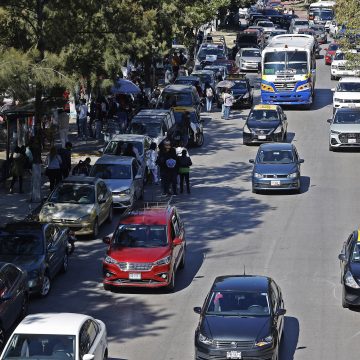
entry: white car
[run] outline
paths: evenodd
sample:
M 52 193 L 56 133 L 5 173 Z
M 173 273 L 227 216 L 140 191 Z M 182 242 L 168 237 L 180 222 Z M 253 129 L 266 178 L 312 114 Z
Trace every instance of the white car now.
M 77 360 L 102 360 L 108 357 L 107 333 L 105 324 L 101 321 L 86 315 L 71 313 L 40 313 L 26 316 L 16 328 L 6 344 L 1 356 L 1 360 L 10 359 L 14 360 L 17 359 L 32 358 L 36 359 Z
M 238 66 L 240 70 L 246 71 L 247 70 L 255 70 L 257 71 L 259 67 L 259 63 L 261 63 L 261 53 L 259 49 L 257 48 L 243 48 L 236 54 L 235 61 L 236 65 Z
M 332 37 L 336 35 L 338 31 L 338 23 L 337 25 L 336 21 L 331 21 L 331 23 L 329 25 L 329 33 Z
M 335 88 L 331 90 L 334 92 L 333 99 L 333 109 L 334 113 L 337 108 L 347 107 L 360 108 L 360 78 L 352 77 L 344 77 L 343 79 L 342 77 Z
M 333 60 L 331 64 L 331 80 L 336 80 L 344 76 L 359 76 L 360 74 L 360 69 L 351 69 L 347 67 L 347 60 L 345 60 L 345 53 L 340 50 L 338 50 L 335 55 Z M 349 52 L 353 53 L 357 53 L 357 50 L 349 50 Z
M 289 33 L 297 34 L 298 33 L 300 29 L 306 29 L 310 27 L 309 21 L 307 19 L 295 18 L 293 19 L 292 19 L 290 24 Z

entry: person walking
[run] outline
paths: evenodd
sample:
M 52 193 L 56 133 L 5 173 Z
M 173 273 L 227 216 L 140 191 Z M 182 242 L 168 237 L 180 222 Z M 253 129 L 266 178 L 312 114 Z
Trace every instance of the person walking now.
M 9 190 L 10 194 L 13 194 L 14 190 L 14 186 L 17 181 L 19 182 L 19 193 L 23 193 L 23 180 L 24 170 L 26 162 L 26 157 L 21 150 L 22 149 L 18 146 L 17 145 L 11 158 L 12 160 L 11 171 L 12 179 Z
M 61 181 L 62 177 L 62 171 L 61 169 L 62 165 L 62 161 L 60 155 L 59 156 L 56 149 L 53 145 L 53 147 L 51 147 L 50 151 L 46 159 L 46 164 L 47 166 L 46 171 L 46 175 L 48 176 L 50 184 L 50 190 L 51 192 L 60 181 Z
M 206 104 L 206 108 L 207 112 L 211 112 L 212 108 L 212 104 L 214 95 L 214 92 L 212 88 L 208 82 L 205 85 Z
M 172 195 L 176 196 L 177 194 L 177 185 L 178 167 L 178 163 L 175 148 L 171 148 L 168 153 L 168 157 L 166 161 L 165 182 L 166 180 L 166 195 L 171 196 L 170 190 L 170 186 L 172 191 Z
M 69 122 L 69 115 L 66 111 L 62 109 L 58 109 L 58 120 L 59 134 L 62 148 L 65 148 L 66 144 L 66 142 L 68 142 Z
M 162 190 L 162 195 L 167 195 L 169 191 L 168 178 L 168 168 L 166 162 L 169 158 L 170 156 L 171 144 L 169 140 L 165 139 L 159 146 L 160 150 L 155 164 L 159 166 L 161 182 Z
M 149 149 L 146 153 L 146 159 L 147 167 L 152 177 L 152 183 L 158 185 L 158 168 L 156 164 L 158 154 L 156 150 L 157 146 L 155 142 L 152 142 Z
M 62 162 L 61 166 L 62 174 L 62 178 L 64 179 L 68 177 L 71 170 L 71 161 L 72 143 L 70 142 L 66 142 L 65 147 L 60 149 L 59 152 Z
M 85 99 L 81 99 L 80 101 L 79 112 L 79 138 L 86 140 L 87 138 L 87 118 L 88 110 Z
M 181 156 L 178 157 L 178 162 L 179 170 L 178 170 L 180 178 L 180 193 L 183 193 L 184 181 L 185 179 L 187 189 L 187 193 L 190 194 L 190 166 L 192 166 L 192 162 L 191 159 L 188 154 L 186 149 L 185 149 L 183 150 L 182 151 Z
M 232 94 L 231 93 L 230 89 L 227 89 L 224 95 L 224 119 L 228 120 L 230 116 L 230 110 L 233 104 L 234 99 Z
M 91 167 L 91 158 L 87 157 L 84 161 L 80 160 L 79 161 L 79 162 L 74 168 L 72 172 L 72 175 L 77 176 L 88 176 L 90 175 Z

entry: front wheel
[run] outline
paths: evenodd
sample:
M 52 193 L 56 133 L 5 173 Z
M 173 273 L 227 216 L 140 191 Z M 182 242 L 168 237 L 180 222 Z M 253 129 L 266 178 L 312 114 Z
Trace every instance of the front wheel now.
M 3 328 L 2 327 L 1 325 L 0 328 L 0 347 L 2 350 L 5 344 L 5 332 Z
M 67 252 L 66 252 L 63 258 L 63 260 L 61 270 L 62 273 L 66 273 L 68 269 L 68 256 Z
M 51 281 L 49 276 L 46 272 L 43 277 L 43 280 L 40 292 L 40 296 L 42 297 L 46 297 L 49 293 L 51 288 Z
M 342 291 L 342 307 L 345 308 L 349 308 L 349 306 L 347 302 L 346 303 L 345 295 L 345 291 L 343 286 Z
M 173 292 L 175 288 L 175 271 L 174 269 L 171 276 L 171 280 L 169 284 L 167 285 L 166 290 L 169 292 Z
M 99 234 L 99 226 L 97 217 L 94 221 L 93 230 L 93 236 L 96 238 Z
M 204 141 L 204 136 L 202 132 L 196 135 L 196 145 L 197 147 L 201 147 L 203 145 Z
M 113 206 L 111 205 L 109 209 L 109 213 L 107 218 L 107 222 L 111 224 L 113 220 Z
M 186 260 L 186 247 L 184 247 L 184 249 L 181 261 L 179 265 L 180 270 L 181 269 L 184 269 L 186 261 L 185 258 Z

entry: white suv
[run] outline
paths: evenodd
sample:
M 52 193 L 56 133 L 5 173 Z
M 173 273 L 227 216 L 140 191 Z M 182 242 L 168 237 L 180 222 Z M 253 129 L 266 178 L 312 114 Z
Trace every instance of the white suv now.
M 349 69 L 347 66 L 347 60 L 345 60 L 345 53 L 338 49 L 331 64 L 331 80 L 336 80 L 344 76 L 356 76 L 360 75 L 360 69 Z M 357 51 L 355 50 L 349 50 L 349 52 L 353 53 L 357 53 Z
M 300 29 L 305 29 L 310 27 L 309 21 L 307 19 L 295 18 L 293 18 L 290 24 L 289 33 L 296 34 L 298 33 Z
M 350 77 L 345 77 L 340 79 L 339 83 L 337 84 L 336 88 L 332 89 L 334 93 L 333 98 L 333 109 L 334 113 L 337 108 L 350 107 L 355 107 L 360 108 L 360 78 Z

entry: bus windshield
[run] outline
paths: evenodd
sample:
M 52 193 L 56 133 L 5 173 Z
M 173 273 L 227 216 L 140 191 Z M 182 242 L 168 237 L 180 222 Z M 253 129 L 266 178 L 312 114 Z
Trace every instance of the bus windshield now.
M 270 75 L 289 74 L 293 75 L 300 74 L 304 74 L 308 73 L 308 68 L 307 53 L 304 51 L 287 51 L 289 52 L 281 51 L 271 52 L 265 54 L 264 63 L 264 75 Z

